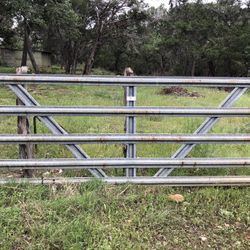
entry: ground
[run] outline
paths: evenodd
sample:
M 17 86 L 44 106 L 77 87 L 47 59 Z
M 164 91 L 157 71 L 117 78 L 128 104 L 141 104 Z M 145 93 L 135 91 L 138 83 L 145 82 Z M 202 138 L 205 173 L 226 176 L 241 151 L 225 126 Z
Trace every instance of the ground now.
M 104 185 L 98 182 L 93 182 L 80 186 L 63 186 L 55 188 L 44 186 L 20 186 L 12 185 L 2 186 L 0 190 L 0 228 L 0 249 L 7 249 L 115 249 L 218 249 L 250 249 L 250 215 L 249 211 L 250 197 L 250 188 L 172 188 L 160 186 L 155 187 L 135 186 L 126 185 L 122 186 L 112 186 Z M 184 195 L 185 201 L 179 204 L 169 201 L 168 194 L 179 193 Z
M 88 184 L 77 186 L 68 185 L 62 186 L 43 186 L 21 185 L 11 184 L 0 187 L 0 249 L 246 249 L 250 248 L 250 189 L 246 187 L 242 188 L 178 188 L 124 185 L 120 186 L 110 186 L 94 181 Z M 117 106 L 122 105 L 123 89 L 112 87 L 90 87 L 70 86 L 66 87 L 52 86 L 28 87 L 31 94 L 43 105 L 90 105 Z M 229 94 L 225 91 L 214 89 L 190 89 L 195 93 L 200 93 L 195 97 L 189 96 L 163 95 L 161 88 L 138 88 L 137 106 L 189 106 L 198 107 L 207 106 L 216 107 Z M 123 133 L 124 118 L 105 117 L 101 118 L 91 117 L 59 117 L 55 118 L 71 133 Z M 146 117 L 137 119 L 137 133 L 192 133 L 204 119 L 200 118 L 180 118 Z M 195 148 L 189 156 L 195 157 L 249 157 L 250 145 L 202 145 Z M 249 133 L 250 118 L 222 118 L 211 133 Z M 162 144 L 138 145 L 138 157 L 169 157 L 177 150 L 180 145 L 161 145 Z M 83 145 L 84 150 L 92 157 L 122 157 L 122 146 L 114 145 Z M 179 170 L 172 173 L 176 175 L 250 175 L 250 169 L 217 169 L 204 170 L 197 169 L 190 171 Z M 43 145 L 38 147 L 37 158 L 72 157 L 68 151 L 62 146 Z M 0 117 L 0 134 L 16 133 L 16 117 Z M 0 86 L 0 105 L 15 105 L 14 95 L 6 88 Z M 0 159 L 18 158 L 17 146 L 0 146 Z M 248 92 L 237 102 L 236 106 L 243 107 L 249 107 L 250 96 Z M 185 201 L 178 204 L 169 200 L 168 195 L 178 193 L 185 197 Z M 68 176 L 84 176 L 89 174 L 84 171 L 65 171 L 63 175 Z M 38 122 L 38 133 L 48 133 L 48 129 Z M 16 172 L 2 171 L 2 176 L 16 175 Z M 115 171 L 109 170 L 109 175 L 121 175 L 123 171 Z M 141 170 L 138 174 L 154 174 L 154 170 L 147 172 Z M 38 177 L 43 174 L 37 172 Z

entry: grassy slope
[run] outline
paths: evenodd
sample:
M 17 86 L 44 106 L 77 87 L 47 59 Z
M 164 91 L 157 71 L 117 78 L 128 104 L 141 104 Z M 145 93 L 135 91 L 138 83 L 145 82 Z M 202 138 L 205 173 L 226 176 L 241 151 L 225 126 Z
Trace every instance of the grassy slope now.
M 97 182 L 77 187 L 65 186 L 56 191 L 52 187 L 32 186 L 18 186 L 12 185 L 0 188 L 0 249 L 71 249 L 151 249 L 248 249 L 249 245 L 249 211 L 250 197 L 249 188 L 233 188 L 172 189 L 163 187 L 111 186 L 103 186 Z M 122 105 L 122 89 L 94 87 L 44 87 L 30 88 L 31 93 L 44 105 Z M 146 88 L 139 88 L 138 93 L 138 106 L 150 105 L 155 106 L 217 106 L 228 93 L 211 89 L 197 89 L 204 97 L 196 98 L 159 95 L 160 89 Z M 172 118 L 149 117 L 138 119 L 137 125 L 139 133 L 191 133 L 196 129 L 203 119 L 199 118 Z M 101 118 L 90 117 L 76 118 L 65 118 L 61 117 L 56 119 L 69 131 L 73 133 L 121 133 L 123 129 L 123 118 Z M 244 156 L 249 157 L 249 146 L 237 145 L 204 145 L 195 148 L 191 155 L 195 157 L 239 157 Z M 233 118 L 221 120 L 214 129 L 212 133 L 249 133 L 249 118 Z M 143 157 L 168 157 L 177 149 L 178 145 L 151 145 L 138 145 L 138 156 Z M 85 145 L 84 148 L 91 157 L 122 157 L 122 147 L 117 145 Z M 37 157 L 41 158 L 62 157 L 72 157 L 62 146 L 39 146 Z M 176 171 L 175 174 L 197 175 L 204 174 L 250 174 L 249 170 L 241 170 L 208 170 Z M 16 133 L 16 118 L 0 117 L 0 133 Z M 5 88 L 0 87 L 0 105 L 15 105 L 14 96 Z M 0 146 L 0 158 L 17 158 L 17 146 Z M 170 203 L 167 198 L 169 193 L 181 192 L 186 198 L 186 202 L 179 204 Z M 236 106 L 249 107 L 249 94 L 246 94 Z M 82 172 L 66 172 L 65 175 L 82 175 L 88 173 Z M 39 124 L 39 132 L 44 133 L 48 132 L 45 127 Z M 204 236 L 208 239 L 204 242 L 199 238 Z

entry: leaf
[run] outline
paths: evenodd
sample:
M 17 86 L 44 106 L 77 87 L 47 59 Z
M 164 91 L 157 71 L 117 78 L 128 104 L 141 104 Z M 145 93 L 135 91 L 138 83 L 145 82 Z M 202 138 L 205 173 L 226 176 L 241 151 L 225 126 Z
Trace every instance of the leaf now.
M 176 194 L 172 195 L 169 195 L 168 198 L 172 201 L 177 202 L 175 203 L 180 203 L 184 201 L 184 196 L 180 194 Z
M 207 237 L 204 236 L 200 236 L 199 239 L 204 242 L 207 241 Z

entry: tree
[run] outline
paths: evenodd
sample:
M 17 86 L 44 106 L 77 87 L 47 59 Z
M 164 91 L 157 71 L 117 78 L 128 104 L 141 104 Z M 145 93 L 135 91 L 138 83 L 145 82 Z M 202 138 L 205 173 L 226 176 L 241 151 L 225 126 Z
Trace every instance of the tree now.
M 23 56 L 22 65 L 26 64 L 28 54 L 36 71 L 39 72 L 31 49 L 43 49 L 51 52 L 53 56 L 53 62 L 59 64 L 64 68 L 66 73 L 75 74 L 78 63 L 84 65 L 82 70 L 83 74 L 90 74 L 93 66 L 102 67 L 119 73 L 127 66 L 131 66 L 137 74 L 180 75 L 237 76 L 245 75 L 249 67 L 250 51 L 249 45 L 250 35 L 250 5 L 249 1 L 243 6 L 239 0 L 218 0 L 212 3 L 204 3 L 200 0 L 193 1 L 183 0 L 170 0 L 170 8 L 166 9 L 163 5 L 158 8 L 148 8 L 143 0 L 26 0 L 2 0 L 0 4 L 0 37 L 3 44 L 10 47 L 19 46 L 18 40 L 22 40 Z
M 138 2 L 125 13 L 120 15 L 115 23 L 112 27 L 112 31 L 109 35 L 104 37 L 105 41 L 104 45 L 102 45 L 97 56 L 95 66 L 100 67 L 105 67 L 111 71 L 119 73 L 123 72 L 124 68 L 132 64 L 136 65 L 135 64 L 136 57 L 138 57 L 140 53 L 140 48 L 143 42 L 143 37 L 145 33 L 148 16 L 145 10 L 145 6 L 142 2 Z
M 11 1 L 3 0 L 1 3 L 4 8 L 2 9 L 7 11 L 8 15 L 7 17 L 9 23 L 12 23 L 12 27 L 8 26 L 8 31 L 13 33 L 14 31 L 16 36 L 20 37 L 23 41 L 23 55 L 21 65 L 23 66 L 27 64 L 27 54 L 28 54 L 32 63 L 34 69 L 37 74 L 39 69 L 36 63 L 32 50 L 33 44 L 36 43 L 40 32 L 43 28 L 44 23 L 43 16 L 43 12 L 46 1 L 44 0 L 35 0 L 37 1 L 29 0 L 19 0 Z
M 128 15 L 129 10 L 136 8 L 143 1 L 129 0 L 115 0 L 111 1 L 99 0 L 90 0 L 88 8 L 88 24 L 87 28 L 88 38 L 88 44 L 87 49 L 88 51 L 83 72 L 83 74 L 90 74 L 92 68 L 94 63 L 97 51 L 102 47 L 103 47 L 108 38 L 113 37 L 112 35 L 114 30 L 124 22 L 125 24 L 128 17 L 127 13 Z
M 86 11 L 87 1 L 83 0 L 64 0 L 60 1 L 49 1 L 46 7 L 45 12 L 47 28 L 47 32 L 44 38 L 44 46 L 47 50 L 51 51 L 55 58 L 55 61 L 59 62 L 65 69 L 65 73 L 75 73 L 78 61 L 80 56 L 80 52 L 82 43 L 82 36 L 84 36 L 86 24 Z
M 0 44 L 4 44 L 3 45 L 8 47 L 8 46 L 12 47 L 15 43 L 15 38 L 14 40 L 15 34 L 14 27 L 14 22 L 11 17 L 12 17 L 10 8 L 6 3 L 5 1 L 1 1 L 0 4 L 0 36 L 1 42 Z
M 152 11 L 151 16 L 152 21 L 148 27 L 149 33 L 145 43 L 144 49 L 153 61 L 153 67 L 157 66 L 161 74 L 188 75 L 209 75 L 213 76 L 217 75 L 226 76 L 246 75 L 249 59 L 249 11 L 238 2 L 233 0 L 214 3 L 204 4 L 200 1 L 193 3 L 183 2 L 173 5 L 169 11 L 164 11 L 160 9 L 156 11 Z

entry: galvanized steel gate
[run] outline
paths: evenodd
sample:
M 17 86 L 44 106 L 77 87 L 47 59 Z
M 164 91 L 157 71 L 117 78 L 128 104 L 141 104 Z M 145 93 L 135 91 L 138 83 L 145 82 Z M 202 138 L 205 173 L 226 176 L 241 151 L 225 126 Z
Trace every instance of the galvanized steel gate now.
M 0 75 L 0 84 L 9 87 L 26 106 L 0 106 L 0 116 L 38 116 L 40 121 L 46 125 L 53 135 L 0 135 L 0 144 L 23 144 L 28 143 L 37 144 L 41 143 L 54 144 L 64 144 L 76 159 L 12 160 L 0 160 L 0 168 L 18 169 L 22 168 L 29 169 L 51 169 L 56 168 L 69 169 L 88 169 L 94 177 L 99 178 L 108 183 L 162 184 L 176 186 L 223 185 L 250 185 L 250 176 L 169 176 L 175 168 L 225 168 L 232 167 L 237 168 L 250 167 L 250 158 L 185 158 L 197 144 L 216 143 L 250 143 L 250 135 L 217 135 L 207 134 L 221 117 L 229 117 L 250 116 L 250 108 L 232 108 L 233 104 L 243 95 L 250 86 L 250 78 L 213 78 L 181 77 L 95 77 L 31 75 Z M 45 107 L 40 105 L 22 85 L 24 84 L 41 85 L 57 84 L 66 85 L 72 84 L 83 85 L 122 86 L 126 87 L 126 107 Z M 141 86 L 162 86 L 233 87 L 234 89 L 218 108 L 135 107 L 136 101 L 136 88 Z M 89 135 L 85 134 L 79 135 L 71 135 L 50 116 L 61 116 L 84 116 L 88 115 L 101 116 L 117 115 L 126 117 L 126 134 Z M 192 135 L 140 134 L 136 134 L 136 116 L 167 116 L 208 117 Z M 86 143 L 107 143 L 126 144 L 126 159 L 92 159 L 77 145 Z M 136 143 L 150 143 L 184 143 L 171 158 L 163 159 L 136 159 Z M 81 178 L 48 178 L 14 179 L 18 182 L 27 181 L 34 183 L 78 183 L 88 181 L 92 178 L 83 177 Z M 137 168 L 159 168 L 158 172 L 153 177 L 136 177 Z M 108 177 L 105 172 L 105 168 L 127 168 L 125 177 Z M 5 183 L 11 180 L 0 179 L 0 183 Z

